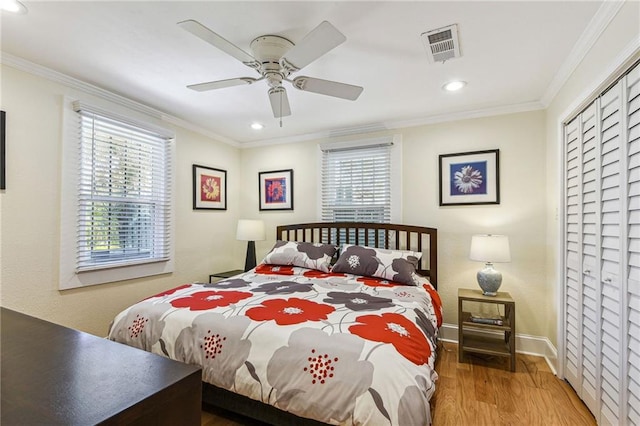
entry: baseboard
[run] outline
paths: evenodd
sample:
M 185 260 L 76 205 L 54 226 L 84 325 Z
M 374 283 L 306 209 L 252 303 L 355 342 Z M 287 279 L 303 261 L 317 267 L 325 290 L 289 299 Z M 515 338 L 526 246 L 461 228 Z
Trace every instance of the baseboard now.
M 543 357 L 555 375 L 557 372 L 556 366 L 557 364 L 557 351 L 549 339 L 545 337 L 522 334 L 516 333 L 516 352 L 519 353 Z M 440 340 L 448 342 L 458 343 L 458 326 L 454 324 L 443 324 L 440 330 Z M 479 334 L 499 335 L 499 332 L 490 332 L 480 331 Z

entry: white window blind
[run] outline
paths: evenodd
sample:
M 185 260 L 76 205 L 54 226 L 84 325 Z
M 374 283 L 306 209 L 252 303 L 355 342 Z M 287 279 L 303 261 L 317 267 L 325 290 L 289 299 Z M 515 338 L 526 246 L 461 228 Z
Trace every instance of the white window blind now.
M 389 223 L 391 219 L 391 143 L 378 144 L 336 149 L 323 148 L 322 161 L 321 217 L 322 221 L 356 221 L 380 223 Z
M 77 207 L 76 272 L 86 271 L 169 260 L 170 255 L 171 183 L 170 138 L 160 133 L 75 103 L 73 108 L 80 114 L 80 142 L 79 147 Z

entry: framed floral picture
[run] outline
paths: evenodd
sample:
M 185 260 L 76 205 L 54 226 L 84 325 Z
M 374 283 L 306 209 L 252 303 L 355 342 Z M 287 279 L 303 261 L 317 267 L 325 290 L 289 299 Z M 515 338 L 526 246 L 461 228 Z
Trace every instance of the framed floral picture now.
M 193 165 L 193 209 L 227 210 L 227 196 L 226 171 L 224 170 L 197 165 Z
M 294 206 L 293 199 L 293 169 L 282 170 L 266 172 L 259 172 L 259 210 L 293 210 Z
M 457 205 L 488 204 L 500 204 L 499 179 L 499 150 L 490 150 L 439 155 L 439 186 L 440 206 Z

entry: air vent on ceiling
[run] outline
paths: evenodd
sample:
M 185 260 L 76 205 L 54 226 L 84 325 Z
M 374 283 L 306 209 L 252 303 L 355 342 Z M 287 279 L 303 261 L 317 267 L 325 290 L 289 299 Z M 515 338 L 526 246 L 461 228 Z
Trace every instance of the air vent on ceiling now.
M 457 23 L 449 26 L 426 32 L 421 34 L 421 37 L 426 49 L 428 59 L 430 63 L 440 62 L 444 62 L 450 59 L 459 57 L 461 56 L 460 52 L 457 27 Z

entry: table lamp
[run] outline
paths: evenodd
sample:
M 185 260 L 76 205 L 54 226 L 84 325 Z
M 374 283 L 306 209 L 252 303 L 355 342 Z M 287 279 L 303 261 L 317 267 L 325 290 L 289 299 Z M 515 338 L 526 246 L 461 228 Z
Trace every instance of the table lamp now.
M 237 240 L 248 241 L 244 271 L 248 271 L 256 266 L 256 260 L 255 241 L 265 240 L 265 235 L 264 222 L 261 220 L 251 220 L 239 219 L 237 227 Z
M 486 262 L 485 267 L 477 273 L 477 281 L 485 296 L 496 296 L 498 290 L 501 285 L 502 279 L 502 274 L 493 267 L 493 263 L 510 262 L 510 250 L 508 237 L 504 235 L 494 235 L 489 234 L 485 235 L 476 235 L 472 236 L 471 246 L 469 258 L 475 261 L 481 261 Z

